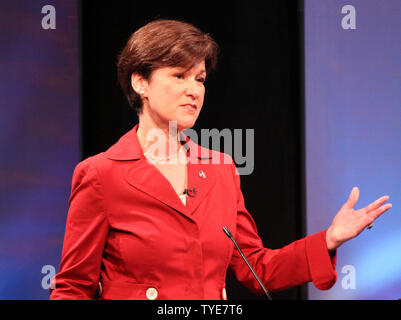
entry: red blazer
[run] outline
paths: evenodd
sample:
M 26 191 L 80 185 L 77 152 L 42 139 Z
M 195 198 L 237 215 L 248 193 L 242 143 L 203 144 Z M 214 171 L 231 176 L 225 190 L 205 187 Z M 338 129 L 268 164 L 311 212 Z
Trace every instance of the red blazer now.
M 256 293 L 264 293 L 231 241 L 222 230 L 224 225 L 230 229 L 244 253 L 269 291 L 278 291 L 310 281 L 319 289 L 328 289 L 335 283 L 337 276 L 335 269 L 336 255 L 329 256 L 325 239 L 325 231 L 312 235 L 275 250 L 264 248 L 258 235 L 254 221 L 246 209 L 240 186 L 240 178 L 231 159 L 228 164 L 211 164 L 212 160 L 225 155 L 200 147 L 188 139 L 186 144 L 188 160 L 188 188 L 196 187 L 196 196 L 187 198 L 187 205 L 184 205 L 167 179 L 145 159 L 136 135 L 137 125 L 109 149 L 78 164 L 74 172 L 60 268 L 55 278 L 55 289 L 51 289 L 50 299 L 94 299 L 98 288 L 102 288 L 99 299 L 226 299 L 225 289 L 226 271 L 230 267 L 239 281 Z

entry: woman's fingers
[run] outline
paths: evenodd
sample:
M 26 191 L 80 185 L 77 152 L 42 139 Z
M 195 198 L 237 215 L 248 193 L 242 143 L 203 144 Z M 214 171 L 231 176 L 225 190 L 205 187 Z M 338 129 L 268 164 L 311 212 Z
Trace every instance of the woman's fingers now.
M 386 195 L 378 199 L 367 206 L 365 208 L 368 214 L 369 212 L 378 208 L 385 202 L 389 199 L 389 196 Z
M 382 206 L 368 213 L 368 215 L 371 221 L 372 222 L 382 214 L 387 211 L 392 207 L 392 204 L 390 203 L 387 204 Z

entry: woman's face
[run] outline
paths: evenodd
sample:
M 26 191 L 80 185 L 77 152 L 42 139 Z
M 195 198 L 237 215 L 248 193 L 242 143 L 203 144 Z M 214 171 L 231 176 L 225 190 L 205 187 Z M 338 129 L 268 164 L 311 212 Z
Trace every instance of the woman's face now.
M 159 127 L 164 128 L 169 125 L 169 121 L 176 121 L 178 131 L 193 127 L 201 110 L 203 104 L 205 91 L 204 82 L 206 78 L 205 63 L 202 61 L 189 70 L 181 67 L 165 67 L 159 68 L 152 72 L 151 76 L 148 81 L 144 81 L 143 90 L 145 97 L 143 108 L 143 112 L 147 114 Z

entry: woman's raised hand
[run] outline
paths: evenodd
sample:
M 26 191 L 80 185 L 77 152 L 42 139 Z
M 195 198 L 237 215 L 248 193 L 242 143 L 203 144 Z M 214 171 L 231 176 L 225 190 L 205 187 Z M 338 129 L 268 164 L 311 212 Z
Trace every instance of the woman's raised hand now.
M 390 203 L 383 205 L 389 198 L 388 196 L 384 196 L 378 199 L 367 206 L 358 210 L 354 210 L 354 207 L 359 197 L 359 189 L 355 186 L 352 190 L 348 200 L 341 208 L 336 215 L 326 233 L 326 239 L 328 250 L 334 250 L 342 244 L 358 235 L 377 218 L 392 207 Z

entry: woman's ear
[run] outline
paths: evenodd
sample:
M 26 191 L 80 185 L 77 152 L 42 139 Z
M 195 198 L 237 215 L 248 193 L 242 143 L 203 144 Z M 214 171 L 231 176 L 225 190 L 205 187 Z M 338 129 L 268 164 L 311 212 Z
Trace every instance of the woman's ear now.
M 146 98 L 147 96 L 147 81 L 140 75 L 136 73 L 132 73 L 131 78 L 131 85 L 133 90 L 143 98 Z

